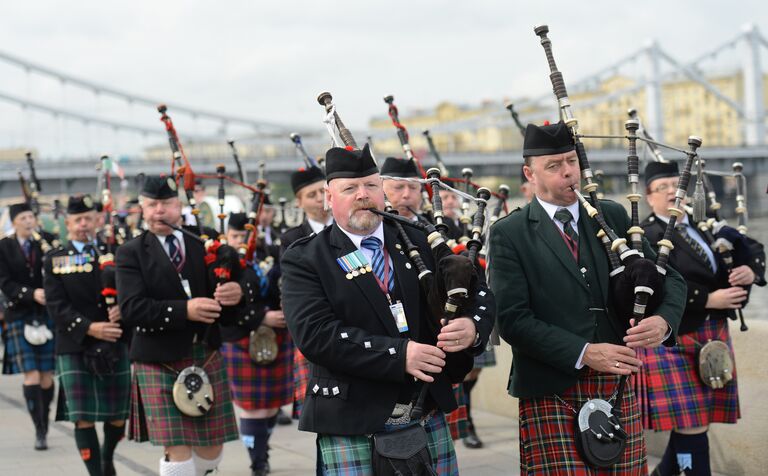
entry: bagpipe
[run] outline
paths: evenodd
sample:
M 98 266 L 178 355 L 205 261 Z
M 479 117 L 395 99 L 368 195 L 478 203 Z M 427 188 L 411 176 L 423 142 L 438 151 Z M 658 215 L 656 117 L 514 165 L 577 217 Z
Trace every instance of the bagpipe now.
M 435 216 L 436 211 L 435 204 L 442 205 L 439 196 L 436 202 L 434 196 L 441 188 L 446 189 L 458 194 L 461 198 L 461 213 L 459 219 L 461 226 L 461 235 L 458 240 L 448 237 L 446 225 L 440 225 L 441 233 L 445 236 L 445 240 L 452 249 L 459 243 L 464 245 L 471 240 L 474 217 L 471 211 L 471 205 L 473 201 L 480 203 L 481 199 L 471 194 L 472 188 L 479 190 L 480 186 L 472 182 L 473 172 L 472 168 L 462 168 L 462 179 L 448 177 L 448 170 L 435 144 L 429 130 L 423 131 L 430 153 L 434 156 L 436 163 L 436 169 L 425 170 L 421 163 L 414 155 L 406 126 L 400 121 L 399 112 L 394 103 L 394 98 L 391 94 L 384 98 L 384 102 L 388 105 L 388 113 L 396 130 L 397 135 L 406 159 L 413 161 L 422 177 L 422 208 L 423 216 L 437 228 L 438 220 Z M 506 209 L 506 204 L 509 194 L 509 187 L 503 184 L 496 194 L 490 193 L 498 199 L 494 216 L 498 219 L 502 208 Z M 446 182 L 462 184 L 464 188 L 463 193 L 447 185 Z M 441 216 L 440 221 L 444 222 L 446 217 L 441 207 L 440 212 Z M 397 178 L 397 180 L 411 181 L 411 179 Z M 436 170 L 429 179 L 430 170 Z M 435 177 L 439 185 L 433 185 Z M 388 180 L 394 177 L 383 177 Z M 414 213 L 422 221 L 422 217 Z M 496 219 L 491 219 L 492 224 Z
M 231 281 L 239 282 L 244 265 L 237 250 L 227 244 L 224 234 L 224 180 L 230 180 L 225 174 L 225 165 L 218 165 L 216 177 L 219 181 L 219 203 L 220 211 L 218 215 L 220 228 L 218 239 L 211 239 L 202 225 L 194 194 L 195 174 L 186 156 L 173 123 L 167 112 L 167 106 L 162 104 L 157 107 L 166 129 L 172 154 L 171 169 L 171 174 L 177 184 L 181 183 L 195 219 L 198 233 L 196 234 L 174 224 L 163 222 L 169 227 L 195 239 L 203 244 L 206 251 L 205 261 L 211 282 L 222 283 Z
M 743 164 L 739 162 L 732 163 L 732 171 L 715 171 L 706 168 L 706 160 L 698 155 L 696 162 L 696 185 L 693 195 L 693 206 L 686 206 L 684 209 L 702 235 L 712 251 L 720 255 L 728 273 L 734 268 L 743 265 L 751 266 L 755 263 L 765 263 L 765 254 L 763 245 L 746 235 L 747 229 L 746 178 L 743 172 Z M 721 214 L 722 204 L 718 202 L 717 194 L 710 178 L 711 176 L 734 179 L 736 192 L 734 213 L 737 218 L 737 228 L 729 226 Z M 633 108 L 628 110 L 629 117 L 637 121 L 639 127 L 638 132 L 651 141 L 647 143 L 655 162 L 669 162 L 663 156 L 659 147 L 642 126 L 637 110 Z M 746 300 L 741 308 L 726 311 L 731 320 L 739 320 L 741 332 L 749 330 L 744 320 L 743 307 L 747 304 Z M 764 284 L 764 264 L 759 268 L 757 284 Z
M 58 214 L 61 210 L 54 205 L 40 203 L 39 199 L 42 191 L 40 182 L 37 176 L 33 157 L 31 152 L 26 152 L 26 160 L 29 170 L 29 181 L 25 178 L 21 170 L 18 170 L 18 177 L 21 190 L 25 201 L 29 206 L 36 218 L 39 217 L 41 211 L 44 205 L 53 211 L 56 219 L 56 224 L 58 224 Z M 43 231 L 39 222 L 38 227 L 31 232 L 32 239 L 40 244 L 42 253 L 46 254 L 51 250 L 60 246 L 57 232 L 50 242 Z
M 399 112 L 394 103 L 394 97 L 391 95 L 384 97 L 384 101 L 388 106 L 388 113 L 396 130 L 398 138 L 401 144 L 402 149 L 406 159 L 414 162 L 417 166 L 422 178 L 426 176 L 424 169 L 420 162 L 414 155 L 410 144 L 408 131 L 404 125 L 399 121 Z M 431 216 L 433 211 L 430 199 L 429 192 L 423 187 L 421 187 L 422 201 L 422 208 L 425 214 L 431 221 Z
M 554 95 L 557 99 L 560 116 L 572 135 L 584 185 L 582 189 L 589 194 L 589 201 L 577 191 L 576 196 L 588 215 L 596 220 L 600 227 L 598 236 L 604 246 L 609 259 L 612 295 L 621 326 L 627 329 L 630 315 L 636 324 L 649 312 L 653 311 L 661 301 L 666 267 L 673 246 L 671 240 L 676 221 L 683 215 L 682 203 L 687 193 L 693 164 L 702 141 L 699 137 L 689 136 L 687 150 L 667 145 L 637 135 L 639 121 L 631 120 L 625 124 L 627 136 L 603 136 L 580 134 L 577 120 L 573 114 L 563 77 L 554 60 L 548 26 L 542 25 L 534 28 L 534 33 L 539 37 L 547 58 Z M 640 197 L 638 190 L 639 165 L 636 145 L 637 140 L 683 153 L 686 159 L 676 192 L 674 206 L 669 209 L 670 217 L 663 238 L 659 241 L 657 259 L 654 263 L 643 255 L 642 246 L 643 231 L 639 224 L 638 204 Z M 597 193 L 598 184 L 590 166 L 582 138 L 625 138 L 629 142 L 627 159 L 629 192 L 627 196 L 631 206 L 631 224 L 627 234 L 630 238 L 631 248 L 625 238 L 620 238 L 605 220 Z M 576 420 L 576 443 L 580 454 L 588 465 L 598 468 L 610 467 L 619 461 L 624 451 L 628 435 L 622 426 L 622 413 L 621 406 L 626 386 L 627 376 L 622 376 L 616 390 L 614 403 L 598 398 L 587 401 L 578 412 Z
M 524 138 L 525 135 L 525 127 L 520 120 L 518 112 L 514 108 L 514 104 L 510 102 L 505 106 L 509 111 L 514 122 L 519 131 Z

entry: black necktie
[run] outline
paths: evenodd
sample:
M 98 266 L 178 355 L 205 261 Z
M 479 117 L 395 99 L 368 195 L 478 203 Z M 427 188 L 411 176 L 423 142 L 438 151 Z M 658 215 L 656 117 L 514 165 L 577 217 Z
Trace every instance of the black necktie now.
M 694 238 L 689 235 L 686 223 L 676 224 L 675 228 L 681 236 L 691 247 L 707 266 L 710 271 L 714 272 L 713 267 L 708 255 L 704 249 Z

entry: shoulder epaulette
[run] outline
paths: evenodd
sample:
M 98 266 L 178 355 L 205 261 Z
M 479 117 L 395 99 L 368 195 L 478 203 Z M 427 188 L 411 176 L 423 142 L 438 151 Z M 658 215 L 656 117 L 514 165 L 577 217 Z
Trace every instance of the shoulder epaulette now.
M 497 219 L 491 226 L 494 226 L 503 220 L 511 216 L 515 213 L 522 210 L 522 208 L 518 206 L 514 209 L 510 211 L 504 216 Z
M 289 250 L 297 246 L 302 245 L 307 243 L 315 237 L 317 236 L 317 234 L 313 232 L 312 234 L 302 237 L 294 241 L 287 249 L 288 250 Z

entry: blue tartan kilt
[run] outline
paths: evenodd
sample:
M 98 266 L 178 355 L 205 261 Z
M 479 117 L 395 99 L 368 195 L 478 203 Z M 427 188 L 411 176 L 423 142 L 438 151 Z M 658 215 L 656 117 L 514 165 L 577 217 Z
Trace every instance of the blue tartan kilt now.
M 54 370 L 55 366 L 54 354 L 55 350 L 55 339 L 51 339 L 41 346 L 34 346 L 27 342 L 24 336 L 25 319 L 19 319 L 7 324 L 3 337 L 5 346 L 2 374 L 15 374 L 36 371 L 50 372 Z M 54 333 L 54 325 L 46 311 L 45 317 L 46 325 Z
M 489 343 L 484 352 L 474 358 L 474 363 L 473 368 L 479 368 L 492 367 L 496 365 L 496 361 L 495 352 L 492 344 Z
M 366 435 L 348 436 L 318 435 L 318 444 L 320 452 L 321 466 L 324 476 L 373 476 L 371 464 L 371 457 L 372 447 L 369 439 Z M 444 414 L 438 411 L 427 420 L 424 425 L 428 439 L 428 447 L 432 460 L 432 464 L 435 471 L 439 476 L 455 476 L 459 474 L 457 459 L 451 435 Z

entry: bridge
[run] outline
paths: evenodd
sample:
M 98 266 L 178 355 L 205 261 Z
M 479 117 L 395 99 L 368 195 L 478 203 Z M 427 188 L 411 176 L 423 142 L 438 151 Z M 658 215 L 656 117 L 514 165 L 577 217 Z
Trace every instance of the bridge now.
M 595 91 L 600 82 L 630 68 L 641 69 L 633 84 L 608 94 L 588 94 L 586 99 L 573 101 L 575 110 L 600 104 L 614 104 L 617 99 L 641 90 L 645 92 L 645 104 L 637 105 L 642 111 L 646 128 L 660 141 L 664 136 L 662 83 L 671 78 L 683 77 L 698 84 L 733 111 L 743 130 L 743 147 L 708 148 L 706 141 L 701 151 L 709 169 L 730 170 L 733 161 L 742 161 L 748 178 L 750 211 L 754 214 L 768 214 L 765 186 L 768 181 L 768 148 L 766 144 L 766 119 L 762 59 L 768 43 L 755 25 L 748 25 L 735 36 L 686 62 L 677 60 L 656 42 L 649 42 L 625 57 L 567 86 L 572 96 Z M 58 124 L 69 142 L 93 143 L 93 150 L 106 141 L 128 174 L 168 172 L 170 160 L 161 124 L 147 121 L 157 119 L 155 108 L 159 100 L 75 76 L 5 52 L 0 52 L 0 67 L 17 71 L 21 79 L 14 83 L 8 73 L 0 82 L 0 102 L 4 110 L 16 115 L 21 123 L 43 116 Z M 212 173 L 217 163 L 224 163 L 234 170 L 225 139 L 237 136 L 242 158 L 253 179 L 258 161 L 266 161 L 269 179 L 280 194 L 287 194 L 288 173 L 303 164 L 287 137 L 290 132 L 300 132 L 310 153 L 320 155 L 329 144 L 319 120 L 316 125 L 281 124 L 222 113 L 188 105 L 168 103 L 174 122 L 190 125 L 180 129 L 185 148 L 197 171 Z M 68 154 L 62 140 L 61 152 L 46 154 L 36 162 L 43 194 L 62 194 L 95 190 L 97 157 Z M 487 153 L 465 152 L 443 153 L 443 160 L 454 170 L 471 166 L 479 177 L 497 177 L 511 184 L 517 183 L 521 159 L 519 150 L 509 149 Z M 513 127 L 504 105 L 500 100 L 497 109 L 471 119 L 437 124 L 430 128 L 433 134 L 469 131 L 492 127 Z M 624 189 L 625 150 L 610 149 L 589 149 L 593 168 L 604 169 L 607 186 L 618 192 Z M 706 78 L 707 68 L 735 61 L 740 65 L 743 95 L 739 102 Z M 538 111 L 522 118 L 532 122 L 558 116 L 551 91 L 535 97 L 516 101 L 516 108 Z M 17 160 L 3 161 L 0 167 L 0 199 L 19 195 L 17 171 L 27 172 L 22 153 Z M 49 81 L 48 88 L 61 88 L 60 100 L 41 99 L 30 93 L 30 83 Z M 353 131 L 357 137 L 370 136 L 374 142 L 395 137 L 392 130 Z M 0 141 L 0 146 L 35 144 L 36 131 L 25 141 Z M 74 96 L 91 98 L 72 107 Z

